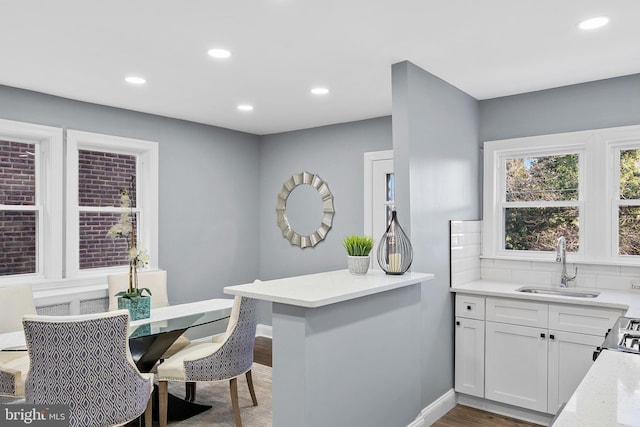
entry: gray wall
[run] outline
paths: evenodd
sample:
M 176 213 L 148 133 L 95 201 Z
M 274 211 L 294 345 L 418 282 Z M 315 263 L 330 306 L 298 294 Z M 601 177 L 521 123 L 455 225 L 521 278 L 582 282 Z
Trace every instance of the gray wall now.
M 342 246 L 342 240 L 347 234 L 363 233 L 364 177 L 364 152 L 391 149 L 391 117 L 380 118 L 264 136 L 261 140 L 260 213 L 260 276 L 264 280 L 346 268 L 346 253 Z M 319 175 L 328 185 L 334 197 L 335 214 L 332 227 L 325 239 L 314 247 L 302 249 L 292 245 L 282 235 L 276 221 L 276 200 L 284 182 L 294 174 L 306 171 Z
M 450 291 L 449 220 L 478 219 L 480 215 L 480 193 L 479 166 L 480 162 L 478 104 L 475 99 L 413 64 L 407 61 L 392 65 L 394 170 L 396 178 L 396 203 L 399 221 L 409 232 L 414 251 L 413 271 L 435 273 L 435 279 L 422 285 L 421 323 L 422 361 L 422 407 L 426 407 L 453 387 L 453 299 Z
M 259 186 L 260 190 L 260 279 L 265 280 L 346 268 L 346 253 L 342 246 L 342 240 L 346 235 L 364 232 L 364 152 L 392 149 L 391 117 L 373 119 L 263 136 L 260 149 L 261 169 Z M 334 197 L 335 214 L 332 227 L 325 239 L 314 247 L 302 249 L 292 245 L 282 235 L 276 221 L 276 201 L 283 184 L 291 175 L 306 171 L 319 175 L 328 185 Z M 263 303 L 260 310 L 260 322 L 271 325 L 270 304 Z
M 640 124 L 640 74 L 626 76 L 499 98 L 480 101 L 480 131 L 481 141 L 487 141 L 537 135 Z
M 259 178 L 260 161 L 259 136 L 173 119 L 86 103 L 0 85 L 0 118 L 112 135 L 157 141 L 159 145 L 159 267 L 168 270 L 170 300 L 176 303 L 223 296 L 222 288 L 230 284 L 250 282 L 258 277 L 259 259 L 259 226 L 256 214 L 259 210 Z

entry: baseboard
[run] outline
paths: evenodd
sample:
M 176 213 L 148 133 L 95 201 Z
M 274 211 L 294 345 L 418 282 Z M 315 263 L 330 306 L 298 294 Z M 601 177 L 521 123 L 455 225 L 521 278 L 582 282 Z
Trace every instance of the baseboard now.
M 406 427 L 426 427 L 431 425 L 443 416 L 456 405 L 456 396 L 454 391 L 452 388 L 435 401 L 421 411 L 414 421 Z
M 270 338 L 272 338 L 272 325 L 258 324 L 256 330 L 256 336 L 260 336 Z
M 514 418 L 540 425 L 547 426 L 552 419 L 554 415 L 547 414 L 518 407 L 468 395 L 458 393 L 457 398 L 458 405 L 459 404 Z

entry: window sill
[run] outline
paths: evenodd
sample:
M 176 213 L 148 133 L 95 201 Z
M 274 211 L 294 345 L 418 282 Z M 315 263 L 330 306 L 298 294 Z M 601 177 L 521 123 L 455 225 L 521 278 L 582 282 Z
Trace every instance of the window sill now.
M 567 264 L 586 265 L 620 266 L 640 267 L 640 256 L 636 259 L 620 260 L 613 260 L 575 259 L 568 257 L 566 262 Z M 553 256 L 545 257 L 536 257 L 502 256 L 487 256 L 481 255 L 480 258 L 481 259 L 508 261 L 531 262 L 551 263 L 552 264 L 556 263 L 555 254 Z

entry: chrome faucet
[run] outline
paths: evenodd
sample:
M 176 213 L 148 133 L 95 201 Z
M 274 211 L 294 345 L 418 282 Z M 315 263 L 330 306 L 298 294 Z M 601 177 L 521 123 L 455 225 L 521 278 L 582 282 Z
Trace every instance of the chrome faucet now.
M 575 272 L 573 276 L 567 274 L 566 263 L 566 240 L 564 236 L 561 236 L 557 242 L 557 251 L 556 262 L 560 262 L 562 265 L 561 280 L 560 287 L 567 287 L 569 281 L 575 280 L 577 275 L 577 267 L 575 267 Z

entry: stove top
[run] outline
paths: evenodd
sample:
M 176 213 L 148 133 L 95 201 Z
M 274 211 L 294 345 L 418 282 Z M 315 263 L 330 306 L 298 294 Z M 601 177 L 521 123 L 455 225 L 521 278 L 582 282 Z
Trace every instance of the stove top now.
M 598 347 L 594 353 L 593 357 L 594 361 L 603 349 L 640 354 L 640 319 L 638 318 L 619 317 L 612 327 L 605 336 L 605 339 L 601 347 Z

